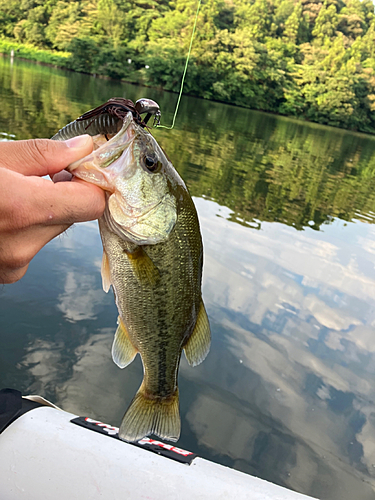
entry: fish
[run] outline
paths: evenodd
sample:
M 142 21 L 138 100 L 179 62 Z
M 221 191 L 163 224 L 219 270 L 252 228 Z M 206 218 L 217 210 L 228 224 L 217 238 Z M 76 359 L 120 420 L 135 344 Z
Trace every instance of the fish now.
M 69 166 L 67 170 L 77 177 L 101 187 L 106 193 L 106 206 L 104 214 L 98 221 L 103 246 L 102 277 L 103 288 L 107 293 L 112 285 L 118 312 L 117 326 L 112 348 L 112 358 L 118 367 L 125 368 L 140 354 L 143 366 L 143 381 L 123 417 L 119 430 L 119 438 L 133 443 L 151 434 L 175 443 L 179 438 L 181 430 L 179 409 L 178 371 L 183 350 L 189 365 L 196 366 L 204 360 L 209 352 L 211 340 L 210 326 L 201 292 L 203 257 L 203 246 L 198 217 L 193 201 L 184 182 L 141 118 L 137 101 L 138 111 L 129 100 L 124 109 L 117 108 L 107 116 L 99 115 L 97 109 L 108 111 L 104 105 L 83 115 L 80 121 L 93 123 L 95 149 L 91 154 Z M 144 110 L 148 115 L 157 114 L 157 108 L 149 105 L 155 101 L 143 100 Z M 67 132 L 77 134 L 82 133 L 78 119 Z M 68 137 L 66 131 L 53 137 L 58 140 Z M 98 118 L 108 124 L 99 131 Z M 116 103 L 124 100 L 113 98 Z M 111 133 L 109 139 L 106 129 Z

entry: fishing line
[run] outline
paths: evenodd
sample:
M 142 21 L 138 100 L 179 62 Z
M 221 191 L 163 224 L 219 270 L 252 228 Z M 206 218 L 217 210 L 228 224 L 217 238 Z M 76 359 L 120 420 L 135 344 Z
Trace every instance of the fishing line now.
M 195 18 L 190 44 L 187 57 L 183 74 L 181 84 L 180 90 L 176 106 L 175 112 L 173 117 L 172 124 L 170 127 L 161 125 L 157 125 L 157 128 L 163 128 L 168 129 L 170 130 L 174 128 L 175 122 L 181 98 L 186 74 L 190 57 L 193 41 L 196 28 L 197 20 L 200 8 L 201 2 L 201 0 L 199 0 Z

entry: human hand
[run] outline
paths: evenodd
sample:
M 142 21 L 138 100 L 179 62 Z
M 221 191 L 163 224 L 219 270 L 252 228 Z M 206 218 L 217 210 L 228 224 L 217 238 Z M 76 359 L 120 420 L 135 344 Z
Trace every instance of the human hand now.
M 93 148 L 93 142 L 91 136 L 85 135 L 65 141 L 54 141 L 46 139 L 40 139 L 0 143 L 0 283 L 13 283 L 23 277 L 31 260 L 44 245 L 67 229 L 71 224 L 96 219 L 102 215 L 105 207 L 105 198 L 104 191 L 94 185 L 75 179 L 71 182 L 62 182 L 54 183 L 41 177 L 47 175 L 52 177 L 73 162 L 89 154 Z

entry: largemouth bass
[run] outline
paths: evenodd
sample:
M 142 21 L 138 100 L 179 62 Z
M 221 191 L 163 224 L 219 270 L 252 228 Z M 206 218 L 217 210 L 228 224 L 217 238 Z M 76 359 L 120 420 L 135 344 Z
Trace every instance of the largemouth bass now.
M 112 284 L 119 315 L 112 351 L 113 361 L 121 368 L 128 366 L 139 352 L 142 359 L 144 374 L 142 383 L 124 416 L 119 431 L 120 438 L 129 441 L 136 441 L 152 433 L 166 440 L 177 441 L 180 435 L 179 397 L 177 379 L 182 349 L 190 366 L 196 366 L 205 359 L 210 347 L 210 328 L 201 293 L 203 250 L 198 218 L 193 202 L 183 181 L 154 138 L 133 111 L 125 112 L 111 126 L 97 131 L 94 110 L 92 110 L 95 150 L 85 158 L 71 165 L 68 170 L 79 178 L 97 185 L 106 191 L 107 201 L 104 215 L 98 220 L 103 246 L 102 276 L 103 288 L 107 292 Z M 107 129 L 113 137 L 108 141 Z M 66 138 L 58 134 L 55 139 Z M 115 136 L 115 129 L 121 127 Z

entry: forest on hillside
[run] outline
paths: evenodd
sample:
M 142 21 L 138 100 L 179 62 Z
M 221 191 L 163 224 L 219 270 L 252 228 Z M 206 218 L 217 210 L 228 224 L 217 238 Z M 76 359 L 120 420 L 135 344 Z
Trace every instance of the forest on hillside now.
M 256 109 L 274 112 L 350 129 L 375 133 L 375 15 L 373 0 L 208 0 L 202 0 L 193 48 L 183 93 Z M 197 0 L 0 0 L 0 39 L 68 53 L 64 66 L 74 70 L 117 78 L 174 91 L 179 90 L 197 7 Z

